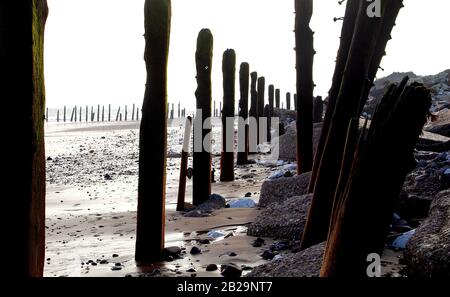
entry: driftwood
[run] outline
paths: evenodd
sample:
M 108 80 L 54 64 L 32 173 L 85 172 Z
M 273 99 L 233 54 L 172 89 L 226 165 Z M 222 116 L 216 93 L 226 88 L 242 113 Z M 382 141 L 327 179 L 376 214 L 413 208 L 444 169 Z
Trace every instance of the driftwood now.
M 165 188 L 167 137 L 167 69 L 171 19 L 171 0 L 146 0 L 144 9 L 145 19 L 145 39 L 146 43 L 144 56 L 146 64 L 147 78 L 142 113 L 142 119 L 140 127 L 139 150 L 139 164 L 138 197 L 136 239 L 135 259 L 138 263 L 147 263 L 159 260 L 164 244 L 165 209 Z

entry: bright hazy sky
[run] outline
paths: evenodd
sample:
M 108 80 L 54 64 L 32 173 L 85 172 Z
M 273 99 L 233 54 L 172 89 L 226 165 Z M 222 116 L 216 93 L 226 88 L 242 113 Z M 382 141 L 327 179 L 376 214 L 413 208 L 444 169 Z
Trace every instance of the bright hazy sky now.
M 50 12 L 46 27 L 45 50 L 45 66 L 47 107 L 61 107 L 65 105 L 86 105 L 105 104 L 122 105 L 135 103 L 140 107 L 143 98 L 146 76 L 143 57 L 144 47 L 144 0 L 48 0 Z M 294 11 L 294 0 L 172 0 L 172 26 L 170 46 L 168 84 L 169 102 L 180 102 L 191 109 L 195 103 L 195 49 L 198 32 L 203 28 L 210 28 L 214 37 L 213 83 L 213 100 L 222 100 L 222 54 L 228 48 L 235 49 L 237 56 L 237 78 L 240 63 L 249 62 L 251 71 L 257 71 L 260 76 L 266 76 L 266 85 L 272 84 L 281 89 L 283 101 L 287 92 L 295 92 Z M 384 76 L 394 71 L 413 71 L 417 74 L 434 74 L 450 68 L 450 41 L 448 37 L 449 0 L 404 0 L 405 7 L 401 11 L 387 49 L 387 55 L 381 63 L 386 72 L 379 71 L 378 76 Z M 315 95 L 327 96 L 334 68 L 342 22 L 333 23 L 333 17 L 344 16 L 345 3 L 339 6 L 336 0 L 315 0 L 311 27 L 315 32 L 314 47 L 317 52 L 314 65 Z M 236 102 L 239 98 L 238 78 L 236 84 Z

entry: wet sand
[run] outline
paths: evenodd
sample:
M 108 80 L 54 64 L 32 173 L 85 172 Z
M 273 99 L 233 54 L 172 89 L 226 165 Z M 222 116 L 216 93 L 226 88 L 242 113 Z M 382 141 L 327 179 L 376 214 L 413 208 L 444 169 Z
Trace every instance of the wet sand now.
M 178 179 L 184 120 L 169 121 L 168 136 L 167 183 L 166 204 L 166 246 L 179 246 L 187 249 L 184 258 L 170 262 L 163 262 L 147 267 L 137 267 L 134 259 L 137 195 L 139 122 L 83 123 L 60 124 L 52 123 L 46 125 L 47 186 L 46 231 L 46 255 L 45 276 L 126 276 L 151 275 L 157 268 L 161 276 L 220 276 L 219 271 L 207 272 L 204 268 L 209 264 L 221 265 L 231 262 L 241 266 L 255 266 L 267 262 L 259 256 L 265 247 L 255 248 L 250 245 L 255 238 L 246 235 L 246 227 L 258 214 L 258 209 L 222 209 L 205 218 L 187 218 L 175 211 L 178 188 Z M 273 169 L 258 163 L 236 167 L 236 181 L 229 183 L 213 182 L 212 191 L 228 199 L 243 198 L 248 192 L 257 203 L 261 184 Z M 215 180 L 219 178 L 220 120 L 216 119 L 213 131 L 213 165 L 215 169 Z M 207 238 L 206 232 L 211 230 L 222 231 L 226 236 L 211 240 L 210 245 L 198 244 L 197 240 Z M 187 180 L 186 201 L 191 202 L 192 180 Z M 194 256 L 188 253 L 195 244 L 203 253 Z M 255 159 L 264 161 L 265 155 L 254 155 Z M 232 251 L 237 256 L 228 256 Z M 187 272 L 192 267 L 196 272 Z

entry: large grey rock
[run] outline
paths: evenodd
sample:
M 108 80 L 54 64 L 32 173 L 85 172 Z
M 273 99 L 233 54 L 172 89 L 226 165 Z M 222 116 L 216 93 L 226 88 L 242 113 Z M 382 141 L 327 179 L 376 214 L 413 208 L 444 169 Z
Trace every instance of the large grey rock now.
M 287 161 L 292 161 L 296 160 L 296 147 L 297 139 L 296 124 L 295 120 L 285 127 L 285 133 L 279 137 L 279 159 Z M 323 123 L 315 123 L 313 129 L 313 153 L 315 153 L 317 149 L 318 144 Z
M 450 188 L 439 193 L 432 202 L 429 217 L 417 228 L 415 233 L 408 243 L 404 252 L 404 257 L 406 262 L 408 274 L 412 276 L 425 277 L 450 277 Z
M 295 196 L 279 203 L 273 203 L 267 206 L 248 227 L 247 235 L 261 237 L 268 237 L 276 239 L 300 239 L 305 225 L 307 216 L 312 198 L 312 194 L 308 194 L 303 196 Z
M 296 196 L 306 195 L 311 175 L 311 172 L 309 172 L 304 174 L 291 177 L 284 177 L 272 180 L 267 180 L 262 184 L 260 198 L 259 202 L 259 206 L 264 207 L 274 202 L 281 202 L 291 197 Z
M 245 277 L 318 277 L 319 275 L 325 248 L 325 242 L 320 244 L 316 245 L 297 253 L 287 254 L 283 254 L 281 259 L 256 267 Z

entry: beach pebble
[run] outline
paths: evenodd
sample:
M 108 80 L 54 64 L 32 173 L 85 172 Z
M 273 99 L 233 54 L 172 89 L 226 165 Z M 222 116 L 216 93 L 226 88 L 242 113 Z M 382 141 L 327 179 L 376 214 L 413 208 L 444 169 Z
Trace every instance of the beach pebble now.
M 181 248 L 177 246 L 172 246 L 163 249 L 162 254 L 168 256 L 175 256 L 180 254 L 181 252 Z
M 118 257 L 120 256 L 117 254 L 113 254 L 112 256 L 113 258 Z
M 195 255 L 199 254 L 201 253 L 201 249 L 195 246 L 191 248 L 190 253 L 190 254 Z
M 259 237 L 252 243 L 253 248 L 254 247 L 261 247 L 265 242 L 265 240 Z
M 277 261 L 282 259 L 283 257 L 281 255 L 277 255 L 271 260 L 273 261 Z
M 230 277 L 230 278 L 235 277 L 240 277 L 242 273 L 242 269 L 232 263 L 227 264 L 221 265 L 221 275 L 227 278 Z
M 245 194 L 245 197 L 251 197 L 252 195 L 253 194 L 249 192 Z
M 272 260 L 275 256 L 276 254 L 271 251 L 267 250 L 266 249 L 263 253 L 262 255 L 261 253 L 261 257 L 266 260 Z
M 105 174 L 104 177 L 105 180 L 112 180 L 112 178 L 109 174 Z
M 237 256 L 238 255 L 234 252 L 230 252 L 229 254 L 228 252 L 228 256 L 233 257 Z
M 201 244 L 210 244 L 210 240 L 208 239 L 200 239 L 198 242 Z
M 111 270 L 114 271 L 118 271 L 122 269 L 122 267 L 118 266 L 115 266 L 111 267 Z
M 206 267 L 206 271 L 216 271 L 218 268 L 216 264 L 210 264 Z
M 187 270 L 185 271 L 191 273 L 193 272 L 195 272 L 197 271 L 193 268 L 191 268 Z
M 280 178 L 284 176 L 284 173 L 281 171 L 277 171 L 273 172 L 273 173 L 269 175 L 268 179 L 271 180 Z

